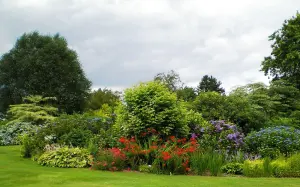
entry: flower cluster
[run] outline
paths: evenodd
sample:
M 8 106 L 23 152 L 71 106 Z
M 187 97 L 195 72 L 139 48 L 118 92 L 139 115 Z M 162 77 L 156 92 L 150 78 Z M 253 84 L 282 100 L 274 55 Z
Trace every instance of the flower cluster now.
M 174 173 L 179 173 L 183 174 L 190 171 L 189 162 L 190 154 L 194 152 L 199 148 L 199 144 L 195 138 L 188 140 L 185 138 L 179 139 L 174 136 L 170 136 L 164 141 L 161 139 L 157 139 L 153 141 L 147 146 L 142 147 L 136 140 L 134 137 L 128 138 L 122 136 L 119 140 L 120 146 L 109 149 L 103 150 L 99 150 L 99 152 L 94 159 L 94 161 L 92 164 L 92 168 L 103 170 L 118 171 L 130 168 L 133 170 L 137 169 L 139 165 L 153 165 L 156 169 Z M 150 133 L 154 132 L 152 129 Z

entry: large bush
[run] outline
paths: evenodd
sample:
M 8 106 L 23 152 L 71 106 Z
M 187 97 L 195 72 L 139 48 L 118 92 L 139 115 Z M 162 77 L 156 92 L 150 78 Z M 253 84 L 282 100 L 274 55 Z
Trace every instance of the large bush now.
M 135 135 L 140 136 L 142 132 L 145 132 L 147 128 L 153 128 L 165 135 L 169 135 L 186 136 L 188 133 L 188 128 L 185 116 L 186 110 L 182 104 L 177 101 L 176 93 L 171 93 L 165 85 L 160 82 L 154 82 L 142 83 L 132 88 L 125 91 L 124 100 L 125 104 L 121 105 L 118 111 L 117 122 L 116 127 L 123 133 L 127 135 Z
M 249 134 L 248 135 L 245 139 L 246 146 L 245 147 L 246 150 L 251 153 L 258 154 L 269 157 L 275 157 L 279 155 L 280 154 L 285 154 L 287 155 L 300 150 L 300 130 L 292 128 L 293 127 L 280 126 L 276 126 L 278 127 L 270 127 L 257 132 L 253 132 Z
M 44 147 L 48 144 L 53 144 L 68 145 L 72 146 L 85 147 L 89 145 L 90 139 L 99 134 L 104 134 L 108 137 L 115 136 L 111 133 L 106 133 L 109 131 L 112 124 L 110 120 L 98 117 L 87 116 L 83 115 L 63 115 L 57 118 L 52 122 L 47 123 L 43 128 L 39 129 L 38 133 L 35 134 L 31 141 L 34 145 L 37 152 L 43 151 Z
M 88 167 L 90 164 L 90 157 L 88 151 L 84 149 L 63 147 L 53 151 L 46 152 L 42 155 L 40 157 L 37 162 L 41 165 L 52 167 L 71 168 L 77 168 Z
M 0 145 L 16 145 L 20 144 L 20 139 L 19 137 L 24 134 L 31 136 L 41 127 L 30 124 L 32 123 L 25 122 L 17 122 L 7 125 L 0 126 Z

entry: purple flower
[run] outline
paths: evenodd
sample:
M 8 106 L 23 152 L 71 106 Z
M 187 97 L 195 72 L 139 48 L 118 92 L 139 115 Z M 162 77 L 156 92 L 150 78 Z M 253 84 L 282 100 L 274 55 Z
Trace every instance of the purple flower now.
M 197 135 L 194 133 L 192 133 L 191 137 L 193 138 L 197 138 Z

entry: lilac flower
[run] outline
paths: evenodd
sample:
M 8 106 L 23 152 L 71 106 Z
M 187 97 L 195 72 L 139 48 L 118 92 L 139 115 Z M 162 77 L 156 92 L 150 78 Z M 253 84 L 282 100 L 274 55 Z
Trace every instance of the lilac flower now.
M 194 133 L 192 133 L 191 137 L 193 138 L 197 138 L 197 135 Z

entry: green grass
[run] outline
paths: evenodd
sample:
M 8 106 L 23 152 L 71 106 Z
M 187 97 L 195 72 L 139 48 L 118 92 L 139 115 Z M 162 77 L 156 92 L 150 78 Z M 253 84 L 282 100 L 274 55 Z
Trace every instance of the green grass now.
M 101 187 L 168 187 L 166 186 L 175 187 L 225 187 L 239 186 L 246 187 L 296 187 L 300 187 L 300 179 L 286 179 L 264 178 L 225 177 L 211 177 L 189 176 L 172 176 L 154 175 L 130 172 L 124 173 L 117 172 L 115 173 L 110 172 L 92 171 L 88 169 L 71 169 L 51 168 L 40 166 L 36 163 L 30 160 L 21 158 L 19 155 L 19 147 L 15 146 L 16 147 L 0 147 L 0 187 L 7 187 L 18 186 L 27 187 L 45 187 L 49 186 L 53 187 L 57 186 L 64 187 L 90 187 L 94 186 Z

